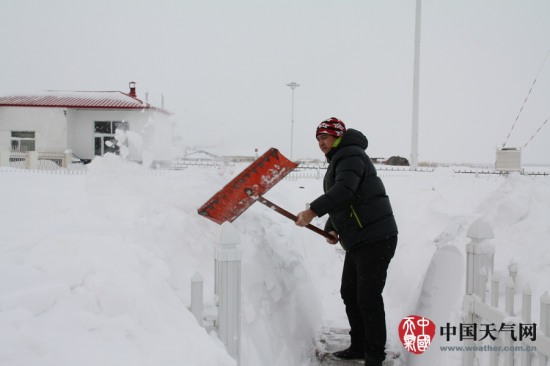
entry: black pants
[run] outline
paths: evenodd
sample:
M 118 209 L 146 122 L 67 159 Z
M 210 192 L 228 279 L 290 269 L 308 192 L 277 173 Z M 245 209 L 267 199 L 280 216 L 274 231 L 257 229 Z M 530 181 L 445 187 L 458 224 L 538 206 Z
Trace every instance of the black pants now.
M 341 295 L 345 305 L 347 316 L 350 324 L 351 348 L 359 350 L 363 349 L 369 358 L 381 361 L 385 359 L 386 329 L 384 304 L 382 294 L 386 280 L 388 266 L 395 252 L 397 241 L 397 236 L 395 236 L 378 242 L 366 243 L 346 253 L 343 269 L 341 288 Z

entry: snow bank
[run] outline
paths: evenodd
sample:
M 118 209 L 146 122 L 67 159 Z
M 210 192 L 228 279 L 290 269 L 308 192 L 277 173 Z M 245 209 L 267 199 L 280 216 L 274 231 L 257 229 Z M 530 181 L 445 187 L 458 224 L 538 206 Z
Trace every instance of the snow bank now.
M 245 167 L 240 165 L 218 169 L 189 168 L 178 172 L 153 171 L 113 156 L 95 159 L 86 175 L 53 175 L 12 170 L 0 172 L 0 306 L 0 364 L 19 365 L 235 365 L 218 339 L 200 327 L 189 311 L 191 278 L 197 270 L 204 277 L 206 306 L 213 307 L 213 253 L 219 226 L 196 214 L 196 209 Z M 398 250 L 390 266 L 385 295 L 390 349 L 401 351 L 396 329 L 402 318 L 419 308 L 425 277 L 433 256 L 445 246 L 463 256 L 467 229 L 474 220 L 482 216 L 494 227 L 496 249 L 495 264 L 497 272 L 504 274 L 512 261 L 518 265 L 518 283 L 530 283 L 535 297 L 550 288 L 550 251 L 546 243 L 550 230 L 550 189 L 547 178 L 456 175 L 451 168 L 428 173 L 381 172 L 393 205 L 400 231 Z M 242 365 L 314 365 L 313 354 L 317 335 L 323 326 L 346 327 L 347 322 L 338 291 L 343 257 L 337 246 L 329 246 L 322 237 L 294 225 L 289 220 L 260 205 L 254 205 L 233 223 L 241 235 L 242 267 Z M 321 192 L 320 179 L 284 179 L 266 197 L 292 212 L 299 212 Z M 456 275 L 444 290 L 457 296 L 450 306 L 451 316 L 458 317 L 464 279 Z M 442 355 L 444 364 L 455 365 L 457 355 Z M 324 217 L 313 222 L 323 227 Z

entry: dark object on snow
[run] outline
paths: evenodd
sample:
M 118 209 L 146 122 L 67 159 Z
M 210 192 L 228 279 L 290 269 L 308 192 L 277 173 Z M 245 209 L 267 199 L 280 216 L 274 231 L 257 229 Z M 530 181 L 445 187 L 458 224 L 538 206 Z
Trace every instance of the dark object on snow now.
M 350 360 L 351 359 L 364 359 L 365 355 L 365 353 L 363 349 L 352 349 L 351 347 L 344 350 L 335 352 L 332 355 L 335 357 L 342 359 Z
M 408 160 L 406 158 L 398 156 L 392 156 L 386 161 L 386 165 L 403 166 L 408 166 L 410 165 Z

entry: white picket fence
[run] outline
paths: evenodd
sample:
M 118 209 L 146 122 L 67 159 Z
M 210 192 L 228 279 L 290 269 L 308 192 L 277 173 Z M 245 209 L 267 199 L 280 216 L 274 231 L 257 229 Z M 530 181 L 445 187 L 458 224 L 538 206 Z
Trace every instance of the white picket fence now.
M 464 301 L 465 324 L 481 324 L 485 322 L 489 326 L 494 326 L 493 330 L 504 329 L 503 335 L 494 340 L 490 337 L 486 338 L 486 346 L 490 347 L 490 366 L 502 365 L 507 366 L 534 366 L 532 360 L 535 353 L 538 357 L 538 366 L 547 366 L 550 358 L 550 297 L 547 291 L 540 298 L 540 314 L 538 323 L 532 323 L 532 292 L 529 286 L 522 289 L 521 314 L 516 313 L 515 304 L 517 266 L 513 264 L 509 266 L 509 278 L 505 281 L 501 281 L 493 275 L 493 268 L 494 246 L 491 241 L 495 237 L 491 228 L 486 222 L 479 220 L 472 224 L 468 232 L 468 237 L 472 240 L 467 245 L 467 274 L 466 293 Z M 463 366 L 469 366 L 478 365 L 475 351 L 466 351 L 463 358 Z M 474 350 L 480 343 L 474 339 L 467 339 L 464 346 Z M 504 307 L 499 306 L 501 282 L 504 282 Z M 490 290 L 487 286 L 490 278 Z
M 0 167 L 8 167 L 32 170 L 52 170 L 69 167 L 72 162 L 72 153 L 53 149 L 41 149 L 37 151 L 4 151 L 0 150 Z
M 326 172 L 327 167 L 319 165 L 319 166 L 312 167 L 314 166 L 304 167 L 300 166 L 289 173 L 285 178 L 285 180 L 294 181 L 301 179 L 322 179 Z M 404 178 L 409 177 L 413 174 L 420 173 L 432 172 L 434 170 L 422 169 L 413 170 L 406 168 L 399 168 L 383 167 L 377 165 L 376 167 L 378 176 L 382 178 Z
M 530 288 L 526 287 L 522 292 L 521 315 L 516 312 L 515 280 L 517 275 L 517 266 L 513 265 L 509 267 L 510 278 L 505 281 L 505 293 L 501 294 L 501 281 L 493 275 L 494 246 L 492 240 L 494 236 L 491 227 L 482 221 L 476 221 L 469 229 L 468 236 L 472 241 L 467 244 L 466 293 L 464 299 L 464 325 L 484 324 L 493 327 L 495 340 L 488 336 L 484 341 L 469 338 L 464 340 L 464 348 L 471 351 L 464 351 L 463 366 L 481 365 L 473 349 L 489 346 L 491 350 L 489 366 L 547 366 L 550 358 L 550 297 L 547 291 L 540 299 L 540 314 L 538 322 L 533 322 L 532 309 L 532 296 Z M 230 223 L 226 222 L 221 227 L 215 253 L 215 276 L 214 295 L 217 311 L 213 321 L 213 327 L 217 330 L 219 338 L 225 344 L 230 355 L 240 363 L 241 332 L 241 252 L 236 248 L 240 241 L 239 234 Z M 196 273 L 191 280 L 191 300 L 190 309 L 201 326 L 207 327 L 211 320 L 205 315 L 202 276 Z M 502 294 L 504 298 L 504 307 L 499 306 L 499 300 Z M 539 359 L 536 365 L 532 362 L 535 353 Z M 490 291 L 486 288 L 490 281 Z M 522 329 L 530 329 L 524 333 Z
M 236 247 L 240 242 L 240 235 L 230 222 L 224 222 L 221 227 L 215 253 L 215 277 L 214 292 L 217 309 L 217 317 L 213 322 L 219 338 L 225 345 L 229 354 L 240 364 L 241 324 L 241 253 Z M 191 304 L 190 309 L 201 326 L 206 326 L 209 320 L 205 316 L 203 297 L 203 282 L 201 274 L 197 273 L 191 278 Z

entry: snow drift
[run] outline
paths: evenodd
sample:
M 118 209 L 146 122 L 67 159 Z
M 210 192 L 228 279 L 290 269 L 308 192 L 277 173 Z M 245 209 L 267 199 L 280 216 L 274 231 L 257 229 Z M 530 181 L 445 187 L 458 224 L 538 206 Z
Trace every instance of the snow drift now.
M 215 335 L 199 326 L 189 310 L 191 276 L 200 271 L 205 281 L 205 301 L 208 309 L 213 309 L 213 253 L 219 226 L 197 215 L 196 208 L 245 167 L 237 165 L 214 169 L 190 168 L 176 172 L 151 170 L 112 156 L 94 159 L 87 174 L 51 174 L 8 169 L 0 171 L 0 364 L 23 366 L 39 365 L 236 365 Z M 398 249 L 390 267 L 385 293 L 389 348 L 404 353 L 397 335 L 397 326 L 403 317 L 417 310 L 427 268 L 438 248 L 448 247 L 463 257 L 467 228 L 480 216 L 491 224 L 496 236 L 495 271 L 504 273 L 512 260 L 518 265 L 518 284 L 530 284 L 535 298 L 550 288 L 550 250 L 546 244 L 550 231 L 550 186 L 547 179 L 513 175 L 508 177 L 455 174 L 451 168 L 441 168 L 432 173 L 380 172 L 393 204 L 400 231 Z M 344 254 L 319 236 L 296 226 L 285 218 L 260 205 L 254 205 L 233 223 L 241 235 L 242 267 L 242 365 L 315 365 L 313 354 L 321 327 L 347 327 L 347 322 L 339 294 L 339 281 Z M 283 180 L 266 197 L 292 212 L 298 212 L 321 193 L 321 180 L 297 178 Z M 459 317 L 464 280 L 458 276 L 444 291 L 457 295 L 450 305 L 451 317 Z M 441 364 L 458 365 L 459 355 L 440 354 Z M 325 218 L 318 218 L 313 223 L 322 227 Z

